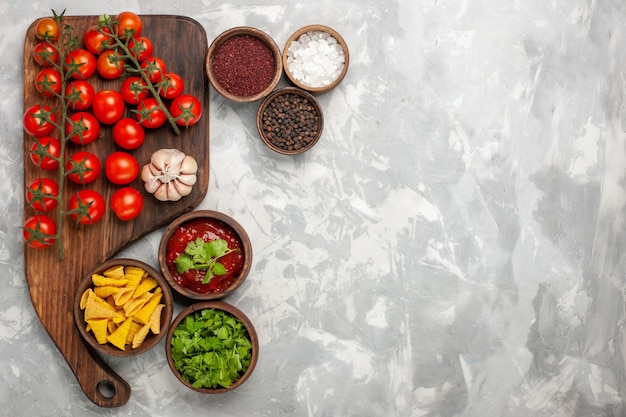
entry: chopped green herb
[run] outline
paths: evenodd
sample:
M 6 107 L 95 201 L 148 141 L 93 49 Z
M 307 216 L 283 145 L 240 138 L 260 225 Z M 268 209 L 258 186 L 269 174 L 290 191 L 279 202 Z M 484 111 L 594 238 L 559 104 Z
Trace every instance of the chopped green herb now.
M 252 353 L 252 344 L 248 333 L 242 322 L 233 316 L 221 310 L 215 309 L 205 309 L 188 315 L 175 329 L 171 341 L 171 353 L 174 364 L 184 380 L 192 384 L 194 388 L 208 388 L 213 389 L 221 387 L 228 388 L 245 374 L 250 364 Z
M 206 284 L 216 275 L 223 275 L 227 272 L 225 267 L 217 261 L 221 257 L 239 249 L 229 249 L 227 241 L 223 239 L 217 239 L 207 242 L 198 237 L 195 241 L 190 241 L 187 245 L 184 252 L 178 256 L 174 262 L 178 273 L 184 273 L 191 269 L 202 270 L 206 270 L 206 275 L 201 283 Z

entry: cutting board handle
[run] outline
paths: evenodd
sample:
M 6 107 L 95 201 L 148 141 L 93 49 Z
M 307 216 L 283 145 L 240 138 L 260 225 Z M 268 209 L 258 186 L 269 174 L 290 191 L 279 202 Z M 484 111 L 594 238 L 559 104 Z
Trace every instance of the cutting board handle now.
M 84 352 L 87 354 L 80 360 L 74 361 L 70 365 L 74 372 L 83 391 L 88 398 L 97 405 L 103 407 L 117 407 L 123 405 L 129 400 L 131 393 L 130 385 L 107 365 L 98 355 L 85 345 Z

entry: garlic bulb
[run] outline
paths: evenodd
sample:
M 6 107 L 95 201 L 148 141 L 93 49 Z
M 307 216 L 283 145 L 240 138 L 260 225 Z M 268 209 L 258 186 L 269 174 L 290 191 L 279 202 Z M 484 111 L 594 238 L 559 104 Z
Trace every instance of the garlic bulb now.
M 194 158 L 176 149 L 161 149 L 154 152 L 151 157 L 150 163 L 145 165 L 142 169 L 141 175 L 146 191 L 153 194 L 159 201 L 177 201 L 191 192 L 193 186 L 197 180 L 197 163 Z

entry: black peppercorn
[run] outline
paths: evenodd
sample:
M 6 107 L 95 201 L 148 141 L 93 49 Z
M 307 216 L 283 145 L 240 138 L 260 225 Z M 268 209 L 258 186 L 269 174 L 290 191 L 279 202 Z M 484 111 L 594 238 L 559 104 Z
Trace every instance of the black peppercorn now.
M 262 125 L 266 127 L 261 134 L 274 146 L 285 151 L 293 151 L 303 149 L 311 145 L 320 132 L 320 116 L 315 108 L 306 97 L 292 93 L 286 93 L 276 97 L 264 108 L 261 116 L 262 120 Z

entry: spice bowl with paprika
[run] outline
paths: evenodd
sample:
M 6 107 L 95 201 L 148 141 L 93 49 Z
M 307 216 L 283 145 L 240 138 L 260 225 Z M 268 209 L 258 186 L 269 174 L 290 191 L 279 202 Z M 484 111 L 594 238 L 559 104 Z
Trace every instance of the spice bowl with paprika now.
M 168 364 L 173 374 L 182 384 L 199 393 L 210 394 L 226 393 L 242 385 L 251 375 L 258 361 L 259 353 L 259 342 L 254 326 L 245 313 L 232 305 L 219 301 L 206 301 L 192 304 L 183 310 L 173 321 L 168 331 L 165 346 Z
M 296 86 L 313 93 L 323 93 L 335 88 L 343 79 L 347 72 L 349 64 L 349 50 L 346 42 L 338 32 L 327 26 L 316 24 L 302 27 L 292 34 L 287 41 L 282 54 L 282 63 L 285 73 L 290 81 Z
M 296 155 L 307 151 L 315 145 L 321 136 L 324 122 L 321 107 L 315 98 L 309 93 L 301 89 L 293 87 L 285 87 L 274 91 L 261 102 L 258 110 L 256 123 L 259 134 L 266 146 L 278 153 L 286 155 Z
M 187 299 L 202 301 L 209 301 L 221 299 L 235 291 L 245 280 L 251 268 L 252 258 L 252 247 L 251 242 L 244 228 L 233 218 L 223 213 L 210 210 L 195 210 L 182 215 L 176 219 L 165 229 L 159 245 L 158 258 L 160 269 L 165 279 L 174 292 Z
M 206 60 L 206 71 L 210 82 L 214 89 L 222 96 L 236 102 L 245 103 L 261 100 L 274 90 L 281 78 L 283 70 L 280 49 L 272 38 L 266 33 L 256 28 L 247 26 L 239 26 L 227 30 L 221 33 L 210 45 Z

